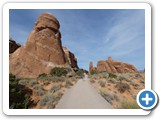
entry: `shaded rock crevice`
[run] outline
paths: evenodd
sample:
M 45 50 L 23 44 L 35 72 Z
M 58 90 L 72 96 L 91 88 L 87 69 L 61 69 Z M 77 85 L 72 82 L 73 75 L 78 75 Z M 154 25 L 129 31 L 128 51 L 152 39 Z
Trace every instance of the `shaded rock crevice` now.
M 9 40 L 9 54 L 13 53 L 14 52 L 20 47 L 21 47 L 21 45 L 17 43 L 11 38 Z

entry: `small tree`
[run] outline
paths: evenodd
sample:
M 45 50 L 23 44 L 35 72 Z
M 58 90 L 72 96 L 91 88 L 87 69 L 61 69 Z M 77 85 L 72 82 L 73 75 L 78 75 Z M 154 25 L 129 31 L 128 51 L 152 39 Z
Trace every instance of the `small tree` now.
M 109 74 L 108 77 L 111 78 L 117 78 L 117 75 L 116 75 L 112 73 L 107 73 Z
M 66 76 L 71 70 L 70 68 L 65 68 L 61 67 L 63 68 L 59 67 L 56 67 L 52 69 L 50 73 L 52 76 L 58 76 L 58 77 L 62 76 Z
M 28 88 L 23 85 L 21 85 L 17 82 L 19 82 L 19 79 L 15 78 L 17 77 L 12 74 L 9 74 L 9 105 L 10 109 L 26 109 L 30 107 L 32 104 L 33 106 L 33 101 L 31 101 L 30 95 L 32 94 L 32 90 Z

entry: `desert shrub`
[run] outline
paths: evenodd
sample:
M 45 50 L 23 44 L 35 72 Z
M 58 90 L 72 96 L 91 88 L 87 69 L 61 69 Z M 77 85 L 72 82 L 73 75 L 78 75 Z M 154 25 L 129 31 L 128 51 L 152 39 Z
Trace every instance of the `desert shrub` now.
M 119 76 L 119 78 L 118 78 L 120 82 L 121 84 L 124 79 L 125 81 L 125 77 L 123 76 Z
M 36 95 L 40 96 L 44 96 L 42 95 L 46 94 L 46 92 L 42 90 L 38 90 L 37 92 L 36 90 Z
M 107 79 L 109 75 L 107 72 L 101 72 L 94 75 L 94 76 L 99 78 L 103 78 Z
M 33 89 L 38 90 L 43 90 L 43 88 L 40 84 L 36 84 L 33 88 Z
M 91 83 L 95 83 L 95 80 L 91 79 L 90 81 Z
M 45 85 L 49 85 L 51 83 L 48 81 L 44 81 L 43 84 Z
M 119 101 L 119 99 L 117 95 L 115 94 L 113 94 L 113 96 L 114 100 Z
M 144 84 L 145 83 L 144 80 L 140 80 L 140 83 Z
M 50 77 L 49 81 L 52 82 L 64 82 L 65 81 L 65 77 L 63 76 L 59 77 L 57 76 L 54 76 Z
M 84 76 L 84 71 L 80 69 L 77 71 L 76 70 L 76 74 L 80 77 L 83 78 Z
M 109 93 L 105 91 L 101 90 L 100 89 L 100 93 L 103 98 L 108 102 L 111 104 L 112 104 L 112 102 L 114 99 L 114 97 Z
M 115 84 L 116 83 L 115 80 L 111 79 L 109 79 L 108 82 L 109 83 Z
M 138 89 L 139 88 L 139 84 L 137 84 L 133 82 L 129 83 L 135 88 L 133 89 Z
M 97 72 L 93 70 L 91 71 L 90 72 L 91 75 L 97 74 Z
M 45 73 L 43 73 L 39 75 L 38 78 L 42 78 L 47 77 L 47 74 Z
M 72 81 L 75 82 L 77 81 L 77 78 L 75 77 L 73 77 L 69 79 Z
M 101 77 L 107 79 L 109 76 L 110 75 L 106 72 L 102 72 L 101 75 Z
M 101 87 L 105 87 L 106 82 L 101 80 L 98 82 Z
M 45 91 L 40 89 L 41 90 L 37 90 L 35 91 L 36 95 L 41 96 L 43 96 L 45 93 Z
M 45 106 L 49 103 L 53 103 L 55 100 L 56 99 L 54 95 L 52 94 L 45 94 L 41 100 L 40 101 L 40 106 Z
M 120 82 L 116 83 L 115 88 L 117 88 L 120 93 L 124 93 L 125 91 L 130 89 L 130 86 L 126 83 L 118 83 Z
M 120 103 L 119 109 L 140 109 L 140 108 L 137 103 L 136 101 L 131 101 L 131 102 L 124 100 Z
M 66 68 L 62 67 L 63 68 L 59 67 L 56 67 L 54 68 L 50 71 L 50 74 L 53 76 L 60 76 L 58 77 L 62 76 L 66 76 L 71 70 L 70 68 Z
M 130 82 L 131 80 L 126 78 L 125 80 L 126 82 Z
M 53 85 L 50 90 L 50 92 L 54 93 L 55 92 L 59 90 L 61 88 L 60 85 Z
M 65 83 L 66 81 L 66 87 L 72 86 L 73 85 L 70 79 L 66 79 Z
M 56 101 L 54 102 L 49 102 L 47 106 L 47 109 L 54 109 L 57 103 Z
M 12 109 L 26 109 L 33 105 L 33 101 L 31 100 L 30 95 L 32 94 L 32 90 L 28 88 L 23 85 L 21 85 L 17 82 L 19 82 L 19 79 L 15 78 L 17 77 L 12 74 L 9 74 L 9 108 Z
M 19 83 L 19 84 L 24 85 L 25 85 L 29 84 L 29 80 L 23 79 L 24 80 L 20 80 Z
M 117 78 L 117 75 L 116 75 L 112 73 L 108 73 L 108 78 Z
M 140 74 L 136 74 L 135 77 L 138 78 L 142 78 L 142 75 Z
M 130 85 L 131 85 L 135 88 L 133 89 L 138 89 L 138 88 L 140 85 L 136 83 L 135 83 L 132 81 L 130 81 Z
M 136 96 L 138 96 L 132 93 L 131 94 L 132 98 L 135 100 L 136 100 Z
M 33 87 L 34 85 L 38 84 L 37 80 L 30 80 L 29 83 L 29 85 Z

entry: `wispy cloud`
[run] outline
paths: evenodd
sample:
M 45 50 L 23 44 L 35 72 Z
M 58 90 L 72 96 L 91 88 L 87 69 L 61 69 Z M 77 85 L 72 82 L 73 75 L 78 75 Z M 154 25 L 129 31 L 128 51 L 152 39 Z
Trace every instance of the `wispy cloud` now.
M 145 44 L 144 46 L 145 40 L 145 34 L 144 15 L 144 11 L 142 10 L 138 10 L 140 11 L 131 12 L 127 12 L 125 11 L 115 17 L 116 22 L 117 21 L 110 29 L 106 35 L 106 39 L 107 38 L 105 42 L 107 42 L 106 45 L 109 52 L 109 56 L 113 56 L 114 58 L 122 59 L 124 61 L 131 63 L 135 65 L 140 69 L 143 69 L 141 64 L 145 65 L 144 64 L 145 55 L 144 57 L 145 51 L 144 52 L 145 46 Z M 136 61 L 131 59 L 134 54 L 134 58 L 132 58 L 138 60 Z M 140 61 L 140 60 L 142 61 L 138 63 L 137 61 Z M 139 54 L 142 52 L 144 54 Z M 124 59 L 121 58 L 126 58 Z

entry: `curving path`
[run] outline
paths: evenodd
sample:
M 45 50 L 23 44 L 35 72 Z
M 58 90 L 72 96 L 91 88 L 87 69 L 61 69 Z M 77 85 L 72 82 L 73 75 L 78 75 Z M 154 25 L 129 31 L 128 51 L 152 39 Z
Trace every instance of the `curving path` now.
M 58 104 L 56 105 L 56 109 L 112 109 L 113 107 L 99 94 L 98 93 L 95 88 L 93 88 L 89 81 L 87 77 L 87 75 L 84 75 L 86 76 L 82 79 L 78 80 L 78 82 L 73 86 L 65 92 Z

